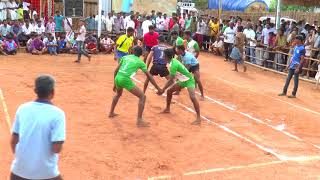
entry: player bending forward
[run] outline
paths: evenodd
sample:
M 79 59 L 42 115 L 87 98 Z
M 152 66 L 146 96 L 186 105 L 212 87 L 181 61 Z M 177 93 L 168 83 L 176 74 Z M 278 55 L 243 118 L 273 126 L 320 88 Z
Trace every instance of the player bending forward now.
M 168 89 L 167 93 L 166 108 L 163 112 L 164 113 L 170 113 L 170 108 L 172 97 L 174 92 L 179 91 L 184 88 L 187 88 L 189 93 L 190 98 L 194 106 L 196 113 L 196 120 L 191 124 L 194 125 L 199 125 L 201 124 L 200 113 L 200 109 L 199 104 L 196 98 L 195 91 L 195 81 L 192 75 L 182 63 L 176 59 L 174 57 L 175 54 L 173 49 L 168 49 L 164 50 L 164 57 L 167 62 L 170 63 L 170 78 L 167 82 L 165 86 L 158 94 L 162 94 L 166 89 Z M 177 78 L 177 82 L 171 87 L 170 87 L 174 82 L 175 78 Z
M 167 68 L 167 61 L 164 60 L 164 55 L 163 57 L 164 51 L 169 46 L 165 45 L 165 39 L 162 35 L 158 37 L 159 45 L 152 47 L 147 59 L 147 68 L 148 66 L 148 69 L 152 59 L 153 64 L 150 70 L 150 74 L 153 76 L 161 75 L 159 76 L 161 77 L 165 77 L 168 81 L 170 77 L 169 75 L 169 72 Z M 146 92 L 148 86 L 149 80 L 150 79 L 146 79 L 143 91 Z
M 119 60 L 120 62 L 114 73 L 114 86 L 113 90 L 117 93 L 116 94 L 113 99 L 109 116 L 111 118 L 117 116 L 114 112 L 116 106 L 121 96 L 124 88 L 131 93 L 139 98 L 137 124 L 138 127 L 148 127 L 149 123 L 145 122 L 142 117 L 144 109 L 146 97 L 144 93 L 135 85 L 131 78 L 135 75 L 136 72 L 140 69 L 145 73 L 147 77 L 150 81 L 157 89 L 159 94 L 163 93 L 162 91 L 156 83 L 151 74 L 147 71 L 147 67 L 145 63 L 139 58 L 142 54 L 142 48 L 138 46 L 132 47 L 132 55 L 125 56 Z

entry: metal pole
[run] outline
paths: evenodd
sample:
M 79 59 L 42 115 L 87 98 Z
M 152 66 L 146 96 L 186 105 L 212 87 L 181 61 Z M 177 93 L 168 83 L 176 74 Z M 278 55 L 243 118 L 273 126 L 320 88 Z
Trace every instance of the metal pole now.
M 219 5 L 218 16 L 218 23 L 220 27 L 220 22 L 222 14 L 222 8 L 223 8 L 222 4 L 222 0 L 217 0 L 219 1 Z M 217 29 L 220 30 L 220 29 L 221 28 Z
M 102 36 L 101 35 L 101 25 L 102 25 L 101 21 L 102 17 L 101 19 L 102 15 L 102 0 L 99 0 L 98 5 L 98 37 Z
M 276 29 L 278 30 L 280 27 L 280 22 L 282 21 L 280 21 L 281 7 L 281 0 L 277 0 L 277 4 L 276 15 Z

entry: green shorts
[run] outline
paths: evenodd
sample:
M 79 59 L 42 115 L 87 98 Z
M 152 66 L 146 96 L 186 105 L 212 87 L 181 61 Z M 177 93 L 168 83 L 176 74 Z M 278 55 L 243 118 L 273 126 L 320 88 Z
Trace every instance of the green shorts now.
M 120 75 L 116 75 L 115 80 L 115 84 L 117 89 L 123 88 L 129 91 L 133 89 L 136 85 L 135 84 L 130 78 Z
M 193 88 L 194 90 L 195 86 L 195 81 L 193 77 L 192 79 L 191 79 L 187 81 L 181 82 L 182 81 L 177 81 L 177 84 L 182 88 Z

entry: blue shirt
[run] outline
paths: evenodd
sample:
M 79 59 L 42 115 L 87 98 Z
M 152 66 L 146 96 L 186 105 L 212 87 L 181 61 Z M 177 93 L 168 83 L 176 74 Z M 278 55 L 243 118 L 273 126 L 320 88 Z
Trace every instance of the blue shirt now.
M 134 0 L 123 0 L 122 3 L 122 12 L 129 13 L 131 10 L 132 5 Z
M 93 31 L 95 28 L 95 19 L 91 17 L 90 17 L 86 19 L 87 27 L 89 31 Z
M 295 47 L 294 50 L 293 57 L 292 55 L 290 66 L 289 65 L 290 69 L 296 69 L 296 67 L 300 65 L 301 57 L 301 56 L 305 56 L 306 50 L 305 51 L 305 46 L 303 45 L 299 45 Z
M 164 50 L 168 48 L 166 45 L 157 45 L 153 47 L 152 46 L 151 52 L 152 50 L 154 54 L 153 55 L 153 64 L 155 64 L 166 65 L 167 63 L 164 59 Z
M 192 54 L 188 52 L 185 52 L 185 54 L 182 54 L 181 57 L 182 61 L 184 65 L 189 65 L 194 66 L 199 64 L 199 63 L 196 57 Z
M 65 115 L 63 111 L 55 106 L 45 102 L 28 102 L 19 107 L 16 113 L 16 118 L 13 127 L 13 133 L 18 134 L 19 136 L 19 141 L 16 147 L 14 160 L 11 168 L 12 172 L 18 176 L 28 179 L 48 179 L 56 177 L 60 174 L 58 168 L 58 154 L 52 153 L 52 142 L 65 141 Z

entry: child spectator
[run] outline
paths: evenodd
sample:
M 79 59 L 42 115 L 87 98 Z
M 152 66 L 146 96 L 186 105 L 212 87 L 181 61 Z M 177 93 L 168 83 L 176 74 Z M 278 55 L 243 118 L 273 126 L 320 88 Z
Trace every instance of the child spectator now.
M 0 38 L 0 54 L 7 55 L 4 50 L 3 48 L 4 42 L 1 36 Z
M 48 39 L 49 39 L 47 45 L 46 43 L 47 50 L 48 48 L 48 53 L 51 55 L 57 55 L 57 47 L 58 47 L 57 43 L 54 38 L 55 37 L 51 35 Z
M 13 39 L 13 35 L 12 34 L 8 34 L 7 36 L 7 40 L 5 41 L 4 42 L 2 46 L 3 46 L 3 49 L 6 54 L 11 55 L 15 55 L 17 52 L 17 47 L 18 47 L 16 43 Z
M 40 37 L 40 35 L 35 35 L 35 37 L 31 44 L 31 53 L 35 55 L 39 55 L 44 53 L 45 49 L 44 43 L 42 41 Z
M 55 35 L 55 28 L 56 26 L 54 21 L 53 23 L 53 19 L 51 16 L 49 19 L 49 22 L 47 23 L 45 32 L 47 33 L 51 33 L 54 37 Z
M 101 51 L 107 53 L 105 54 L 110 54 L 113 50 L 114 45 L 115 43 L 112 39 L 108 37 L 108 34 L 105 34 L 103 38 L 102 38 L 100 42 L 101 46 Z
M 68 46 L 68 42 L 65 36 L 65 34 L 61 34 L 60 38 L 57 43 L 58 44 L 58 48 L 57 51 L 59 54 L 62 53 L 68 53 L 70 50 Z
M 35 37 L 35 33 L 33 33 L 30 35 L 30 39 L 26 42 L 26 51 L 29 53 L 33 52 L 32 51 L 32 43 Z
M 238 64 L 240 64 L 243 66 L 243 70 L 245 73 L 247 69 L 244 63 L 244 61 L 243 54 L 246 42 L 246 37 L 244 33 L 243 32 L 243 26 L 238 26 L 235 38 L 234 46 L 230 55 L 231 58 L 235 61 L 234 63 L 235 67 L 234 71 L 238 71 Z
M 223 49 L 224 44 L 223 41 L 223 37 L 218 37 L 216 41 L 212 44 L 211 49 L 211 50 L 213 53 L 214 54 L 220 56 L 222 56 L 224 52 L 224 47 Z
M 272 52 L 270 52 L 266 53 L 266 57 L 265 58 L 266 60 L 264 62 L 264 66 L 268 68 L 272 68 L 273 64 L 272 62 L 268 62 L 268 60 L 270 61 L 274 61 L 275 57 L 275 53 L 273 52 L 276 46 L 276 36 L 274 32 L 270 32 L 269 35 L 268 43 L 268 47 L 267 50 Z
M 98 52 L 97 45 L 97 39 L 91 34 L 93 33 L 89 33 L 89 34 L 86 40 L 85 41 L 85 46 L 89 53 L 92 54 L 96 54 Z

